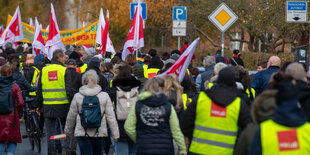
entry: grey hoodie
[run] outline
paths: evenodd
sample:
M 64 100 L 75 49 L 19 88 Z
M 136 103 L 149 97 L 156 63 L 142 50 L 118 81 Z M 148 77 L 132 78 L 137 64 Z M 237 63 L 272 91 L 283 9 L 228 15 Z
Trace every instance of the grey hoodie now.
M 113 110 L 112 103 L 110 99 L 108 94 L 104 92 L 101 92 L 101 88 L 98 84 L 93 88 L 89 88 L 86 84 L 79 89 L 79 93 L 76 93 L 71 103 L 70 109 L 68 114 L 67 117 L 65 129 L 65 134 L 70 135 L 72 135 L 73 131 L 74 126 L 75 127 L 74 134 L 75 137 L 84 137 L 85 135 L 85 131 L 84 129 L 81 125 L 79 113 L 81 112 L 81 107 L 83 103 L 84 96 L 93 96 L 97 95 L 99 99 L 101 107 L 101 113 L 104 114 L 101 122 L 101 126 L 96 133 L 96 129 L 87 129 L 87 134 L 91 137 L 106 137 L 108 136 L 107 131 L 107 121 L 111 129 L 112 135 L 112 137 L 115 139 L 119 138 L 119 131 L 115 115 Z

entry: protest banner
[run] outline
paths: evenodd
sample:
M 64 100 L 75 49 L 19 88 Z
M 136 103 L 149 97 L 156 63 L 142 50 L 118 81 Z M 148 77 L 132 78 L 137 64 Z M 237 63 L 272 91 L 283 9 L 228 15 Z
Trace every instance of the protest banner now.
M 94 45 L 96 40 L 96 36 L 98 24 L 98 20 L 88 25 L 87 26 L 72 30 L 60 31 L 61 39 L 64 45 L 68 44 L 73 45 Z M 33 42 L 34 30 L 34 26 L 30 26 L 30 25 L 24 22 L 22 22 L 22 25 L 24 37 L 20 42 L 31 43 Z M 48 30 L 44 29 L 41 29 L 42 35 L 44 40 L 46 41 L 48 37 Z M 8 19 L 7 22 L 9 23 L 12 17 L 11 15 L 8 15 Z

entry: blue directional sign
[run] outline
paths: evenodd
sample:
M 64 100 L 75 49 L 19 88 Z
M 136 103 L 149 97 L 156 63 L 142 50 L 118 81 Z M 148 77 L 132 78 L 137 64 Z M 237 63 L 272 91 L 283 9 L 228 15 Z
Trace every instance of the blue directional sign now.
M 186 7 L 181 6 L 179 7 L 173 7 L 173 20 L 186 20 L 187 16 L 187 11 Z
M 137 8 L 138 4 L 139 3 L 131 3 L 130 6 L 130 19 L 133 20 L 136 8 Z M 146 3 L 141 3 L 142 11 L 142 16 L 143 20 L 146 20 L 147 18 L 147 7 Z
M 307 2 L 305 1 L 287 1 L 286 14 L 286 21 L 289 22 L 308 22 L 307 17 Z

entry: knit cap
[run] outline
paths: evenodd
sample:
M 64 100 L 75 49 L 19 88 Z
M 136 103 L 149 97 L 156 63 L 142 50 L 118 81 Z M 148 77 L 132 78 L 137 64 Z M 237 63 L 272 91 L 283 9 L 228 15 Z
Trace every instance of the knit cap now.
M 234 71 L 228 67 L 223 68 L 221 71 L 220 71 L 218 75 L 218 79 L 217 82 L 220 83 L 224 84 L 228 86 L 235 86 L 235 78 Z
M 285 71 L 285 74 L 292 76 L 295 80 L 307 81 L 306 72 L 302 64 L 295 62 L 293 63 L 292 63 L 289 65 L 288 66 Z

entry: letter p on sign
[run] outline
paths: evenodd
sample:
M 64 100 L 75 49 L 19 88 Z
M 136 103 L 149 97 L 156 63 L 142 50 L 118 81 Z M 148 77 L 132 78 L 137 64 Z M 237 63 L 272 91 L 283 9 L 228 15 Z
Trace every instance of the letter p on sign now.
M 181 7 L 177 6 L 179 7 L 173 7 L 173 20 L 186 20 L 187 16 L 187 14 L 186 7 Z

